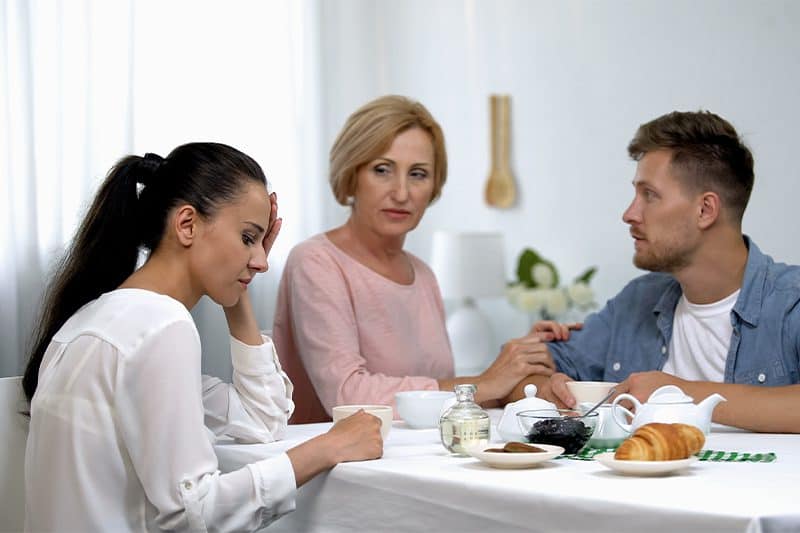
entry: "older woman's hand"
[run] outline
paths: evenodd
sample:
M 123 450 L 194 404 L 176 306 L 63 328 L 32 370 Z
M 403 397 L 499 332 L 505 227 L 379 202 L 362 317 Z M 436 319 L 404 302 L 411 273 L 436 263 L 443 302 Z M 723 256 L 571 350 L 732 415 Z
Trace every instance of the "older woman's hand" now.
M 546 343 L 542 341 L 538 333 L 511 340 L 504 344 L 500 353 L 491 366 L 478 377 L 479 397 L 486 399 L 495 399 L 502 398 L 508 395 L 517 383 L 528 376 L 533 375 L 551 376 L 555 371 L 556 367 Z

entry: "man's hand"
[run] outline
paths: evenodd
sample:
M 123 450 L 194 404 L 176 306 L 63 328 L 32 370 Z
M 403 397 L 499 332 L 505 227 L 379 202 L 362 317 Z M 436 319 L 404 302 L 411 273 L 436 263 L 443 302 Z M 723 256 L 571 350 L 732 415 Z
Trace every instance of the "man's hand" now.
M 568 324 L 544 320 L 546 321 L 538 321 L 530 330 L 529 335 L 536 335 L 541 341 L 564 341 L 569 339 L 571 330 L 578 330 L 582 329 L 583 323 L 574 323 Z
M 540 388 L 536 395 L 554 403 L 560 408 L 574 408 L 576 404 L 576 400 L 571 394 L 566 386 L 566 382 L 573 381 L 568 375 L 561 373 L 554 373 Z
M 615 387 L 618 395 L 624 393 L 630 394 L 636 398 L 641 402 L 646 402 L 650 395 L 659 387 L 670 384 L 676 385 L 683 390 L 686 390 L 687 381 L 676 377 L 676 376 L 659 371 L 646 371 L 632 374 L 625 380 Z

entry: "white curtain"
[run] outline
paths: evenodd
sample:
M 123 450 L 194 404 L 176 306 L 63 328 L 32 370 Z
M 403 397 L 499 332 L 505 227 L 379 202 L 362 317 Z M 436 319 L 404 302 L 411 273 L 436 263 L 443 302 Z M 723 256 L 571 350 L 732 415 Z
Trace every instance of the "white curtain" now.
M 278 276 L 290 246 L 320 229 L 321 162 L 317 123 L 319 112 L 317 81 L 317 2 L 284 0 L 223 2 L 138 0 L 0 0 L 0 179 L 0 376 L 19 374 L 24 367 L 32 326 L 53 261 L 61 255 L 95 190 L 112 164 L 126 153 L 167 152 L 181 143 L 202 140 L 221 141 L 241 149 L 261 163 L 278 195 L 285 228 L 271 256 L 271 272 L 253 284 L 255 308 L 263 329 L 270 329 Z M 204 345 L 204 371 L 228 378 L 227 334 L 222 313 L 210 302 L 203 302 L 193 311 Z
M 69 240 L 89 195 L 115 158 L 131 149 L 129 70 L 124 67 L 130 55 L 130 4 L 126 1 L 111 2 L 2 0 L 2 88 L 0 145 L 3 174 L 0 213 L 3 218 L 0 230 L 0 302 L 0 375 L 11 375 L 22 371 L 30 334 L 50 268 Z

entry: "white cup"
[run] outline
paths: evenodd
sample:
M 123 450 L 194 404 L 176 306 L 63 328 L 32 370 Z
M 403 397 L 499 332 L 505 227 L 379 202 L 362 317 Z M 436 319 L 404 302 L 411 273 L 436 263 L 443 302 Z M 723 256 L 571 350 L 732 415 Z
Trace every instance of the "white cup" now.
M 391 406 L 385 405 L 342 405 L 333 407 L 332 412 L 332 418 L 334 423 L 351 415 L 361 410 L 377 417 L 381 420 L 381 435 L 384 440 L 386 439 L 392 426 L 393 416 L 393 411 Z
M 594 448 L 616 448 L 630 435 L 614 421 L 612 414 L 612 404 L 602 404 L 596 411 L 599 415 L 597 425 L 591 438 L 587 444 Z M 579 403 L 579 410 L 584 413 L 596 404 L 589 402 Z
M 596 404 L 603 400 L 610 390 L 618 384 L 615 382 L 591 381 L 567 381 L 566 385 L 569 391 L 575 398 L 577 404 L 581 404 L 585 402 L 590 402 Z

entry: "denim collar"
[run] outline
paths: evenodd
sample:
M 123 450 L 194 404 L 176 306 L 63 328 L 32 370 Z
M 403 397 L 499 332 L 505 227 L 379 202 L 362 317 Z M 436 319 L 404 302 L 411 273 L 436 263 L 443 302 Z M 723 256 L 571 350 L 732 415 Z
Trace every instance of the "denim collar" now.
M 764 255 L 757 246 L 747 235 L 742 235 L 748 251 L 748 256 L 741 289 L 733 310 L 741 320 L 752 326 L 758 325 L 763 296 L 767 270 L 770 258 Z M 666 332 L 670 331 L 674 316 L 674 312 L 682 292 L 680 284 L 673 277 L 670 283 L 654 307 L 653 312 L 657 317 L 657 321 L 661 330 Z
M 764 294 L 767 273 L 771 258 L 762 253 L 757 246 L 748 236 L 744 235 L 745 244 L 749 251 L 741 291 L 733 309 L 740 319 L 752 326 L 758 325 Z

